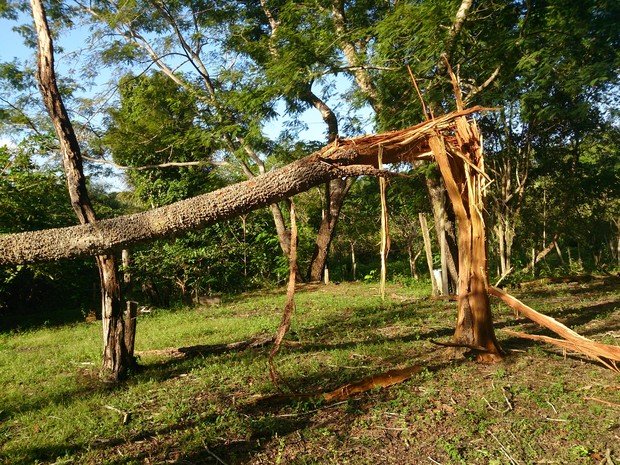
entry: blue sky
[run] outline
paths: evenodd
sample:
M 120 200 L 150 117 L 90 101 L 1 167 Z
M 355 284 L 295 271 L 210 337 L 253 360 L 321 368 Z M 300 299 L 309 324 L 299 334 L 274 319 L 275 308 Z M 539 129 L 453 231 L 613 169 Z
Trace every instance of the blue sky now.
M 11 30 L 17 23 L 0 18 L 0 62 L 5 62 L 13 60 L 35 59 L 34 52 L 24 46 L 21 36 Z M 63 49 L 63 54 L 56 54 L 56 66 L 60 75 L 74 74 L 70 67 L 78 64 L 76 56 L 85 45 L 88 32 L 84 29 L 76 29 L 69 34 L 61 37 L 58 43 Z M 300 139 L 309 140 L 324 141 L 326 127 L 317 109 L 310 108 L 297 118 L 306 125 L 307 129 L 299 135 Z M 264 127 L 265 133 L 272 138 L 276 138 L 284 127 L 286 121 L 290 119 L 290 115 L 285 115 L 284 105 L 278 105 L 277 109 L 281 116 L 266 123 Z M 111 70 L 103 69 L 94 86 L 85 90 L 85 96 L 92 96 L 103 89 L 109 79 Z M 349 87 L 351 83 L 341 74 L 336 80 L 338 88 L 343 90 Z M 328 102 L 336 112 L 340 102 L 336 96 Z M 111 180 L 119 189 L 122 184 L 117 180 Z M 28 16 L 24 15 L 21 23 L 31 20 Z M 7 143 L 7 139 L 0 137 L 0 145 Z M 362 113 L 366 117 L 371 113 L 367 111 Z M 367 126 L 367 131 L 371 130 L 370 122 Z M 351 136 L 348 134 L 340 134 L 344 137 Z

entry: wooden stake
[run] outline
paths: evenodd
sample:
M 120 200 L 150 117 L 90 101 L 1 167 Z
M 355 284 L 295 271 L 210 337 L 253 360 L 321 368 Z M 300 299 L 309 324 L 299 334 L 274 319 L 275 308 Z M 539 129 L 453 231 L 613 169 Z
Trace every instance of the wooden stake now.
M 380 292 L 382 300 L 385 300 L 385 293 L 387 270 L 387 254 L 389 253 L 390 245 L 387 204 L 386 195 L 386 180 L 382 175 L 379 179 L 379 188 L 381 203 L 381 243 L 380 250 L 381 264 L 380 287 Z M 383 170 L 383 148 L 380 144 L 378 151 L 378 169 Z
M 425 213 L 421 212 L 419 214 L 419 219 L 424 242 L 427 264 L 429 271 L 431 281 L 432 289 L 432 296 L 438 296 L 439 294 L 438 286 L 434 276 L 433 268 L 433 264 L 432 249 L 429 231 Z

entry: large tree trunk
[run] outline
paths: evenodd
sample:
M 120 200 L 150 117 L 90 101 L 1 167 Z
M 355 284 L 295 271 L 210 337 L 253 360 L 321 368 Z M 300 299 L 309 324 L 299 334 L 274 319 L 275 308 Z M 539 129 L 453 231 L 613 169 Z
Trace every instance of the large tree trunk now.
M 223 188 L 219 190 L 144 212 L 70 227 L 20 233 L 0 236 L 0 265 L 21 264 L 76 258 L 81 256 L 109 254 L 140 243 L 173 236 L 186 231 L 197 230 L 227 218 L 236 217 L 272 203 L 278 202 L 330 180 L 338 178 L 380 174 L 376 168 L 378 148 L 377 141 L 383 144 L 383 158 L 385 163 L 428 159 L 429 148 L 428 141 L 431 135 L 453 130 L 455 118 L 481 110 L 478 106 L 470 109 L 449 114 L 404 130 L 349 139 L 339 139 L 337 144 L 331 144 L 311 155 L 286 166 L 250 180 Z
M 458 126 L 459 154 L 455 153 L 448 154 L 444 140 L 438 137 L 431 138 L 430 145 L 441 172 L 458 221 L 459 247 L 458 315 L 453 343 L 479 348 L 478 361 L 489 362 L 501 359 L 503 351 L 495 336 L 487 291 L 488 279 L 486 238 L 484 221 L 482 215 L 484 210 L 483 195 L 484 180 L 483 176 L 484 162 L 476 123 L 468 124 L 463 117 Z M 467 157 L 467 163 L 461 157 Z
M 27 232 L 0 236 L 0 265 L 53 261 L 89 255 L 108 254 L 143 242 L 170 237 L 189 230 L 198 230 L 222 220 L 241 215 L 275 202 L 283 200 L 334 178 L 367 174 L 377 174 L 377 170 L 369 166 L 348 166 L 338 167 L 338 162 L 330 163 L 328 158 L 316 153 L 278 170 L 272 171 L 248 181 L 228 186 L 222 189 L 144 212 L 70 227 Z M 351 150 L 340 150 L 339 155 L 345 158 L 344 163 L 350 163 Z
M 42 96 L 60 142 L 64 169 L 72 206 L 81 224 L 95 223 L 97 219 L 89 198 L 84 177 L 80 149 L 74 130 L 57 86 L 54 66 L 53 45 L 43 5 L 40 0 L 31 0 L 31 7 L 38 40 L 38 68 L 37 77 Z M 103 330 L 104 343 L 103 368 L 105 375 L 110 375 L 115 381 L 125 376 L 129 363 L 124 342 L 124 327 L 121 300 L 120 285 L 115 257 L 111 255 L 97 256 L 97 264 L 99 268 L 101 285 Z

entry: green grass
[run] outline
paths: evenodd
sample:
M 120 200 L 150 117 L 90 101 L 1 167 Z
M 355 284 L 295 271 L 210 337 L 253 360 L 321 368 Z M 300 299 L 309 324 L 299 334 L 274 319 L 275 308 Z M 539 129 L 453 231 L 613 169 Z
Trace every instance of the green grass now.
M 381 390 L 374 390 L 331 405 L 306 397 L 268 398 L 278 393 L 268 375 L 269 347 L 181 358 L 151 355 L 140 358 L 143 369 L 118 386 L 103 383 L 98 376 L 101 348 L 101 323 L 83 323 L 0 334 L 0 464 L 167 464 L 326 464 L 429 463 L 456 464 L 601 463 L 609 449 L 610 458 L 620 463 L 620 376 L 576 355 L 497 333 L 501 343 L 512 352 L 500 365 L 478 365 L 468 358 L 448 360 L 443 349 L 431 344 L 428 339 L 448 340 L 455 320 L 455 302 L 429 301 L 426 286 L 408 287 L 392 284 L 383 303 L 374 284 L 345 284 L 325 286 L 301 285 L 296 296 L 296 309 L 288 339 L 298 344 L 283 347 L 275 363 L 291 389 L 301 393 L 322 392 L 388 369 L 419 363 L 426 367 L 423 373 L 406 382 Z M 282 289 L 225 298 L 222 306 L 201 312 L 190 309 L 160 310 L 139 318 L 135 350 L 227 343 L 274 333 L 286 300 Z M 547 313 L 594 339 L 616 344 L 620 335 L 620 299 L 616 284 L 598 280 L 583 286 L 543 286 L 518 296 L 529 305 Z M 542 331 L 494 301 L 493 308 L 498 328 L 508 326 L 527 331 Z

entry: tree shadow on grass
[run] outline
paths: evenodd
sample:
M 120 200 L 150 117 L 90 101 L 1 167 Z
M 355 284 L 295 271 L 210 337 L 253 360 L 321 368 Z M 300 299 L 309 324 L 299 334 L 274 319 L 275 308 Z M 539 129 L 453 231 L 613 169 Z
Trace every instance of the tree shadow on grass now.
M 146 438 L 146 443 L 138 447 L 131 446 L 141 439 L 131 438 L 118 445 L 113 459 L 105 461 L 111 465 L 123 465 L 150 460 L 155 463 L 240 465 L 250 463 L 263 454 L 273 453 L 274 447 L 273 442 L 287 437 L 286 446 L 289 451 L 291 447 L 303 447 L 304 440 L 301 433 L 305 434 L 329 424 L 339 416 L 346 416 L 345 429 L 355 423 L 356 419 L 364 416 L 376 401 L 389 394 L 386 390 L 370 392 L 353 397 L 347 401 L 330 404 L 304 396 L 274 396 L 266 395 L 258 400 L 248 399 L 237 404 L 233 408 L 236 415 L 245 419 L 246 427 L 244 431 L 229 435 L 224 434 L 214 439 L 201 439 L 171 452 L 166 450 L 171 440 L 166 444 L 156 444 L 148 439 L 163 433 L 154 431 L 140 436 Z M 309 376 L 293 376 L 287 380 L 290 384 L 301 385 L 317 385 L 325 375 L 323 371 Z M 210 417 L 204 420 L 185 424 L 184 428 L 199 428 L 205 424 L 217 422 L 217 417 Z M 443 362 L 430 366 L 428 370 L 435 372 L 454 367 L 454 362 Z M 221 397 L 213 402 L 220 403 L 229 403 L 229 399 L 220 393 Z M 405 382 L 416 385 L 416 377 Z M 270 458 L 265 456 L 265 463 L 271 463 Z
M 577 278 L 575 280 L 565 283 L 551 283 L 547 285 L 543 285 L 519 290 L 517 294 L 533 299 L 553 298 L 558 296 L 561 292 L 569 294 L 567 297 L 577 296 L 585 294 L 592 294 L 610 292 L 616 292 L 620 284 L 620 276 L 611 275 L 602 277 L 594 277 L 585 281 Z

